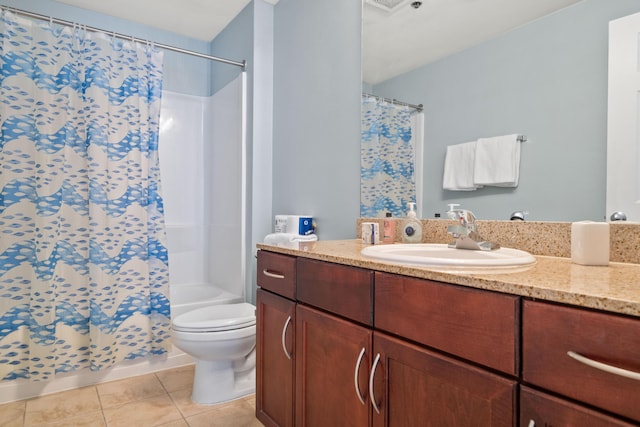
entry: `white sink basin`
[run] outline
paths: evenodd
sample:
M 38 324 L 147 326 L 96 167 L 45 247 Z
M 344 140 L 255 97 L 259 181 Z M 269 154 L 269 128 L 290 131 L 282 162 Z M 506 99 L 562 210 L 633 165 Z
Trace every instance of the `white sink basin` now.
M 428 244 L 395 244 L 368 246 L 361 251 L 362 255 L 383 261 L 404 265 L 418 265 L 432 268 L 462 270 L 472 269 L 487 272 L 494 270 L 501 272 L 505 270 L 516 269 L 533 265 L 537 261 L 532 255 L 525 251 L 509 248 L 501 248 L 490 251 L 470 250 L 449 248 L 446 244 Z

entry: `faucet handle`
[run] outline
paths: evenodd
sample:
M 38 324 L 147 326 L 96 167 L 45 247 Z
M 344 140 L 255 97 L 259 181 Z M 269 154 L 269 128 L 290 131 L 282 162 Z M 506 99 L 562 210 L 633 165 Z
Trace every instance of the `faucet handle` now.
M 457 204 L 449 204 L 450 210 L 446 213 L 450 218 L 458 222 L 469 231 L 473 232 L 477 231 L 476 224 L 476 219 L 475 215 L 470 211 L 465 209 L 457 208 L 461 205 Z
M 447 216 L 451 219 L 458 221 L 460 220 L 460 209 L 456 209 L 461 205 L 459 204 L 451 203 L 453 204 L 448 204 L 449 209 L 447 212 Z
M 474 214 L 470 211 L 466 209 L 459 208 L 460 204 L 448 204 L 449 210 L 447 213 L 450 218 L 456 220 L 460 220 L 464 225 L 468 223 L 471 224 L 475 222 L 476 218 Z
M 467 210 L 463 210 L 464 213 L 466 218 L 469 223 L 475 223 L 476 219 L 475 215 L 471 211 Z
M 459 223 L 456 225 L 451 225 L 447 227 L 447 232 L 455 238 L 455 241 L 447 245 L 451 248 L 478 250 L 492 250 L 497 249 L 501 246 L 496 243 L 492 243 L 484 240 L 477 232 L 476 219 L 475 215 L 469 210 L 459 208 L 460 204 L 449 204 L 449 210 L 446 214 L 451 218 Z

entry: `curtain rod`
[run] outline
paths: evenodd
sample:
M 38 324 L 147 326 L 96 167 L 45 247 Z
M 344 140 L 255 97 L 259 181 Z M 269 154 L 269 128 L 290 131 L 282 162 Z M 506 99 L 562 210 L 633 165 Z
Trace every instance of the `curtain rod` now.
M 134 37 L 90 26 L 82 25 L 83 29 L 94 32 L 98 32 L 110 35 L 116 38 L 127 40 L 134 42 L 150 43 L 157 47 L 171 51 L 190 55 L 227 64 L 241 67 L 244 72 L 246 68 L 246 60 L 238 61 L 231 60 L 181 48 Z M 2 5 L 0 5 L 1 9 L 9 11 L 13 13 L 66 26 L 73 27 L 77 25 L 77 23 L 19 9 Z
M 405 106 L 412 108 L 413 108 L 419 112 L 423 112 L 423 104 L 411 104 L 406 102 L 400 101 L 394 98 L 387 98 L 380 96 L 364 92 L 362 92 L 363 97 L 364 96 L 373 97 L 379 100 L 390 102 L 390 103 Z

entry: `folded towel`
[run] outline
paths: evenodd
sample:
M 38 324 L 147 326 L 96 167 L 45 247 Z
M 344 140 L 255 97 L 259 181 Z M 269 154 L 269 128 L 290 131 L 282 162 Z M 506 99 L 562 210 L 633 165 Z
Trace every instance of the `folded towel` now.
M 472 191 L 483 186 L 474 184 L 474 169 L 476 146 L 476 141 L 472 141 L 447 147 L 444 164 L 443 189 L 454 191 Z
M 514 134 L 488 138 L 482 138 L 477 141 L 475 156 L 474 179 L 474 184 L 484 186 L 517 187 L 519 178 L 519 169 L 521 144 L 518 140 L 518 135 Z
M 317 235 L 313 234 L 305 235 L 301 235 L 293 233 L 274 233 L 272 234 L 268 234 L 264 239 L 264 244 L 275 245 L 284 244 L 288 243 L 307 242 L 317 241 L 318 239 Z

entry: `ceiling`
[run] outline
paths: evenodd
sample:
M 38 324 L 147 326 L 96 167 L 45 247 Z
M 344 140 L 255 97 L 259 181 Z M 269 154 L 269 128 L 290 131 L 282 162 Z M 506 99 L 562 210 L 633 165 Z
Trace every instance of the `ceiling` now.
M 203 41 L 212 41 L 252 0 L 107 0 L 54 0 L 60 3 L 66 4 L 139 23 L 172 32 Z M 265 0 L 269 3 L 274 4 L 279 0 Z
M 422 5 L 416 9 L 411 6 L 412 0 L 364 0 L 363 25 L 363 81 L 374 84 L 481 43 L 494 37 L 583 0 L 421 0 Z M 203 41 L 211 41 L 252 0 L 55 0 L 63 3 L 151 26 Z M 370 2 L 398 5 L 390 13 L 377 6 L 372 6 Z M 279 0 L 264 0 L 275 5 Z
M 499 35 L 583 0 L 422 0 L 419 8 L 412 7 L 413 0 L 365 0 L 363 15 L 363 80 L 370 84 L 376 84 L 403 73 L 482 43 Z M 387 1 L 399 3 L 392 13 L 373 6 L 369 3 Z

